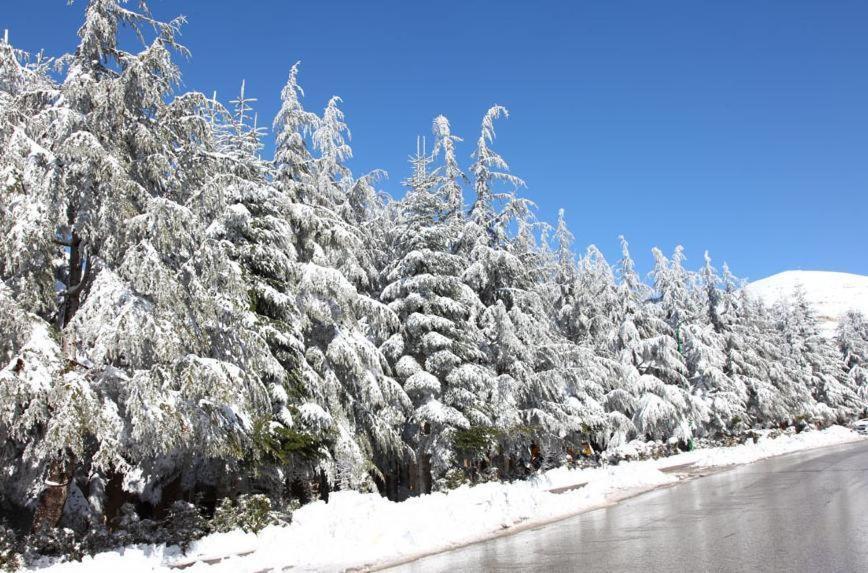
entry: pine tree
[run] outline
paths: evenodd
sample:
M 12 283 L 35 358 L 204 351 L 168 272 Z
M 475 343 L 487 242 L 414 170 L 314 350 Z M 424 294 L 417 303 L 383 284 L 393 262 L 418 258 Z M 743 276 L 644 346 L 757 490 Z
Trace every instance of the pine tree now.
M 340 97 L 334 95 L 328 103 L 312 134 L 313 146 L 321 154 L 315 161 L 316 184 L 317 194 L 307 202 L 336 211 L 344 201 L 350 182 L 350 171 L 343 163 L 352 157 L 352 151 L 347 141 L 350 137 L 350 133 L 339 105 L 342 101 Z
M 592 245 L 587 248 L 586 253 L 579 261 L 577 275 L 576 297 L 569 316 L 562 319 L 570 325 L 571 339 L 578 343 L 583 343 L 594 349 L 597 354 L 603 356 L 610 356 L 618 324 L 617 309 L 617 294 L 614 273 L 602 254 L 596 246 Z
M 57 266 L 57 276 L 64 285 L 53 318 L 56 322 L 64 357 L 39 385 L 32 385 L 13 371 L 7 385 L 17 387 L 7 419 L 32 465 L 43 469 L 48 480 L 63 487 L 41 493 L 34 527 L 56 524 L 73 474 L 79 468 L 93 475 L 144 473 L 147 477 L 127 486 L 155 503 L 162 482 L 186 465 L 194 476 L 209 459 L 238 460 L 249 437 L 247 421 L 262 407 L 264 391 L 252 365 L 258 360 L 257 347 L 246 343 L 249 332 L 240 321 L 247 294 L 237 268 L 230 263 L 222 244 L 208 239 L 192 211 L 180 203 L 204 183 L 200 169 L 168 170 L 169 165 L 188 166 L 207 151 L 207 124 L 199 111 L 208 100 L 195 94 L 166 99 L 179 77 L 168 50 L 172 47 L 182 50 L 174 40 L 180 21 L 164 24 L 154 21 L 147 12 L 133 13 L 116 2 L 94 1 L 89 4 L 79 46 L 59 93 L 66 108 L 55 118 L 42 148 L 52 156 L 52 184 L 45 197 L 58 216 L 40 231 L 53 240 L 65 263 Z M 143 39 L 142 25 L 153 26 L 158 36 L 137 56 L 121 50 L 113 36 L 120 24 L 130 25 Z M 247 356 L 237 356 L 237 347 L 248 348 Z M 159 432 L 153 420 L 165 421 Z
M 787 336 L 799 366 L 804 373 L 804 383 L 819 403 L 814 409 L 813 415 L 832 421 L 842 421 L 852 418 L 860 412 L 862 408 L 858 397 L 853 390 L 845 384 L 845 372 L 837 350 L 830 340 L 820 334 L 817 320 L 813 309 L 806 299 L 802 286 L 798 284 L 793 296 L 792 308 L 786 325 L 788 329 Z
M 463 224 L 465 205 L 461 182 L 467 178 L 460 168 L 455 151 L 455 144 L 463 140 L 452 133 L 449 120 L 441 114 L 434 119 L 432 130 L 435 136 L 435 143 L 433 153 L 435 157 L 442 154 L 443 160 L 442 168 L 439 173 L 439 185 L 438 194 L 441 195 L 446 207 L 443 219 L 453 225 Z
M 685 257 L 683 247 L 679 245 L 675 248 L 671 259 L 667 259 L 658 248 L 652 250 L 655 260 L 655 266 L 652 274 L 654 281 L 654 287 L 657 292 L 659 299 L 658 303 L 663 317 L 675 332 L 676 338 L 680 338 L 679 332 L 682 325 L 694 321 L 696 310 L 694 304 L 694 299 L 690 291 L 690 277 L 684 267 Z
M 472 425 L 492 426 L 490 411 L 481 400 L 485 389 L 493 386 L 493 375 L 478 364 L 482 358 L 477 318 L 484 308 L 476 295 L 460 278 L 467 265 L 466 259 L 455 252 L 462 213 L 454 210 L 462 204 L 457 179 L 460 175 L 452 146 L 456 138 L 448 130 L 448 121 L 441 116 L 434 122 L 441 130 L 435 151 L 441 150 L 445 157 L 445 176 L 432 179 L 425 170 L 428 160 L 423 157 L 416 157 L 410 191 L 402 203 L 394 251 L 399 258 L 385 270 L 384 287 L 381 297 L 398 316 L 401 326 L 399 333 L 387 342 L 386 352 L 404 389 L 413 401 L 414 413 L 405 434 L 415 451 L 416 463 L 420 466 L 431 464 L 434 477 L 443 476 L 451 464 L 453 453 L 451 441 L 456 429 L 468 429 Z M 443 199 L 432 201 L 431 195 Z M 424 485 L 427 477 L 423 475 L 421 480 Z
M 276 138 L 276 145 L 274 162 L 277 173 L 276 177 L 284 192 L 294 200 L 309 194 L 310 190 L 299 193 L 297 189 L 303 190 L 312 185 L 311 177 L 313 160 L 306 141 L 320 121 L 316 114 L 304 110 L 300 100 L 304 93 L 298 82 L 300 62 L 296 62 L 291 68 L 287 82 L 281 93 L 281 107 L 275 119 L 273 127 Z
M 861 313 L 850 310 L 842 317 L 836 330 L 835 338 L 843 359 L 844 368 L 847 372 L 847 385 L 856 391 L 861 400 L 865 401 L 868 396 L 868 324 Z
M 711 259 L 706 251 L 704 265 L 699 274 L 700 280 L 697 286 L 697 299 L 700 312 L 694 316 L 693 322 L 684 326 L 681 330 L 684 352 L 690 380 L 695 393 L 709 402 L 711 418 L 711 432 L 727 432 L 740 430 L 746 414 L 747 390 L 743 382 L 727 374 L 727 334 L 721 314 L 724 295 L 719 288 L 720 279 L 711 264 Z
M 282 94 L 283 105 L 275 125 L 279 130 L 276 153 L 277 185 L 290 202 L 288 217 L 292 230 L 292 279 L 288 282 L 300 315 L 298 319 L 305 356 L 299 366 L 304 385 L 315 390 L 309 397 L 308 412 L 317 412 L 326 433 L 319 434 L 331 440 L 330 459 L 320 468 L 341 488 L 372 488 L 369 460 L 385 470 L 390 463 L 404 455 L 400 432 L 409 400 L 400 386 L 386 371 L 386 359 L 378 348 L 397 326 L 397 319 L 390 309 L 364 293 L 372 289 L 376 271 L 368 247 L 365 233 L 371 209 L 380 215 L 379 197 L 371 191 L 369 178 L 353 182 L 352 175 L 342 162 L 352 154 L 343 137 L 348 131 L 336 98 L 331 99 L 322 118 L 315 118 L 301 107 L 296 65 Z M 307 135 L 320 156 L 309 160 Z M 362 196 L 353 196 L 361 188 Z
M 653 275 L 655 282 L 656 297 L 637 279 L 626 241 L 622 239 L 622 257 L 620 273 L 622 278 L 621 299 L 621 321 L 615 346 L 621 362 L 635 368 L 635 373 L 627 378 L 630 398 L 624 395 L 611 396 L 613 405 L 622 405 L 632 409 L 632 422 L 639 434 L 655 439 L 672 436 L 689 438 L 705 416 L 701 403 L 689 393 L 688 372 L 675 330 L 670 324 L 673 317 L 674 301 L 687 300 L 687 292 L 680 273 L 672 271 L 668 261 L 657 248 L 653 251 L 656 263 Z

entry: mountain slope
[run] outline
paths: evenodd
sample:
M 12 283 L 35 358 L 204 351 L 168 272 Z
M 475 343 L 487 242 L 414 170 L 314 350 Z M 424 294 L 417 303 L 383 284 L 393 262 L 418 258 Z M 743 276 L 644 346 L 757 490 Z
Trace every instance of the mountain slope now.
M 746 289 L 750 294 L 761 299 L 770 305 L 782 299 L 791 298 L 797 285 L 802 285 L 807 299 L 814 307 L 824 335 L 832 336 L 838 321 L 845 312 L 851 309 L 857 310 L 868 316 L 868 276 L 836 272 L 812 271 L 787 271 L 747 284 Z

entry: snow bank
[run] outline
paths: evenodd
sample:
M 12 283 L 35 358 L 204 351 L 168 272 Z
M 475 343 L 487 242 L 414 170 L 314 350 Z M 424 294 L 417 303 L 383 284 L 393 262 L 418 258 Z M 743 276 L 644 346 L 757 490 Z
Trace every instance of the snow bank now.
M 174 548 L 134 548 L 97 555 L 80 563 L 59 564 L 47 569 L 53 572 L 169 571 L 174 566 L 189 566 L 183 571 L 216 573 L 229 572 L 252 572 L 292 566 L 294 571 L 336 570 L 385 564 L 478 541 L 517 527 L 531 526 L 603 506 L 635 494 L 680 480 L 672 468 L 686 466 L 702 468 L 724 467 L 793 452 L 865 439 L 848 429 L 837 427 L 772 439 L 765 437 L 754 443 L 727 448 L 709 448 L 660 459 L 623 463 L 617 466 L 577 470 L 557 468 L 526 482 L 485 484 L 410 499 L 399 504 L 376 495 L 342 491 L 331 495 L 330 503 L 316 502 L 297 510 L 290 527 L 270 527 L 256 535 L 239 532 L 212 535 L 194 544 L 185 557 Z
M 834 426 L 822 431 L 810 431 L 795 435 L 785 436 L 775 439 L 761 438 L 757 444 L 750 443 L 726 448 L 713 448 L 686 453 L 669 459 L 684 459 L 683 463 L 692 463 L 697 467 L 723 467 L 754 462 L 766 458 L 812 448 L 831 446 L 857 440 L 863 438 L 851 430 L 840 426 Z

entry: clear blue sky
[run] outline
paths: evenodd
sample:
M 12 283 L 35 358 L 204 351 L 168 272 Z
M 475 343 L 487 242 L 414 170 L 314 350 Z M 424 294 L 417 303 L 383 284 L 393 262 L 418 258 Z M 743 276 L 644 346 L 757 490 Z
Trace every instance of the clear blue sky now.
M 161 19 L 184 13 L 189 19 L 182 38 L 193 56 L 182 64 L 186 90 L 218 91 L 222 99 L 231 99 L 244 77 L 267 124 L 279 107 L 278 95 L 291 63 L 301 60 L 306 107 L 319 111 L 333 93 L 343 97 L 356 157 L 351 166 L 358 173 L 380 166 L 392 175 L 384 189 L 399 195 L 416 134 L 429 134 L 432 117 L 446 113 L 465 142 L 458 150 L 467 159 L 483 113 L 493 102 L 508 106 L 513 117 L 499 124 L 496 147 L 528 185 L 527 195 L 537 202 L 541 219 L 553 221 L 564 206 L 579 249 L 595 242 L 613 262 L 618 258 L 617 236 L 625 233 L 643 270 L 651 268 L 650 248 L 656 244 L 668 252 L 679 242 L 686 246 L 689 266 L 698 267 L 707 248 L 718 265 L 725 259 L 738 275 L 753 279 L 792 268 L 868 272 L 868 2 L 782 0 L 560 1 L 308 1 L 150 0 L 153 11 Z M 57 54 L 74 48 L 84 0 L 68 8 L 63 0 L 1 0 L 0 21 L 17 47 Z

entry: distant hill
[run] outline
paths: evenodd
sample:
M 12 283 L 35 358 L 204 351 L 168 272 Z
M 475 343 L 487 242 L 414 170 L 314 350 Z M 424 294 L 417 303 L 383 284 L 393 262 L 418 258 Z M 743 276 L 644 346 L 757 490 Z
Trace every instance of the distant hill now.
M 770 305 L 782 299 L 791 297 L 797 284 L 801 284 L 805 292 L 807 300 L 814 306 L 824 335 L 832 336 L 839 319 L 847 310 L 854 309 L 860 311 L 868 317 L 868 276 L 836 272 L 812 271 L 786 271 L 748 284 L 746 288 L 749 293 Z

